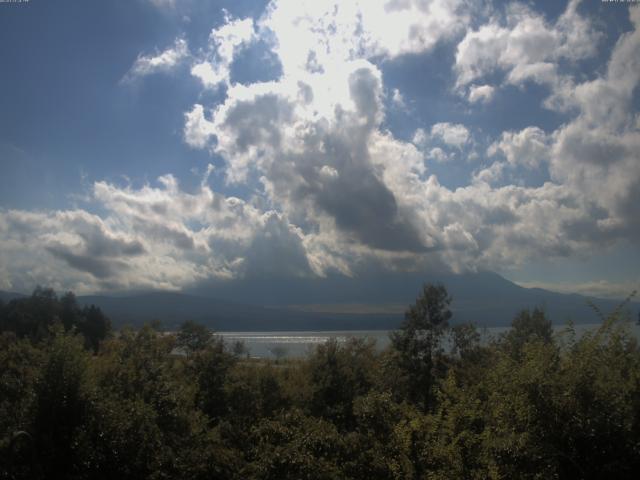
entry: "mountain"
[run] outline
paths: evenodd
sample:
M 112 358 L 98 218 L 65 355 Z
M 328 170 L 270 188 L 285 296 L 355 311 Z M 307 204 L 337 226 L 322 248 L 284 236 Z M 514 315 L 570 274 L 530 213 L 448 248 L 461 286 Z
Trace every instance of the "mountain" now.
M 557 293 L 537 288 L 523 288 L 494 273 L 483 272 L 463 275 L 403 274 L 370 275 L 365 278 L 351 278 L 340 276 L 318 279 L 234 281 L 222 284 L 212 284 L 189 293 L 161 292 L 126 294 L 117 297 L 98 295 L 77 297 L 82 305 L 94 304 L 100 307 L 116 326 L 140 324 L 159 319 L 165 328 L 173 329 L 186 320 L 198 321 L 220 331 L 328 330 L 396 329 L 402 321 L 404 309 L 414 302 L 424 283 L 443 283 L 452 297 L 453 323 L 473 322 L 480 326 L 508 326 L 517 312 L 525 308 L 543 307 L 555 324 L 562 324 L 570 319 L 577 323 L 597 323 L 600 319 L 587 303 L 589 299 L 581 295 Z M 621 302 L 616 300 L 590 299 L 607 315 Z M 627 308 L 635 320 L 640 309 L 640 303 L 630 303 Z M 20 295 L 0 291 L 0 298 L 7 301 Z
M 515 314 L 525 308 L 543 307 L 554 323 L 563 324 L 570 318 L 576 323 L 597 323 L 599 319 L 587 301 L 591 301 L 606 314 L 619 306 L 620 300 L 591 299 L 577 294 L 563 294 L 536 288 L 524 288 L 491 271 L 458 275 L 451 274 L 415 273 L 405 274 L 373 274 L 356 278 L 341 276 L 334 277 L 277 281 L 258 280 L 240 281 L 209 285 L 199 290 L 199 294 L 215 296 L 229 301 L 248 302 L 282 308 L 295 304 L 297 310 L 316 310 L 340 312 L 353 311 L 352 304 L 365 305 L 370 312 L 378 305 L 380 311 L 388 311 L 388 306 L 397 306 L 397 318 L 401 318 L 406 307 L 414 302 L 424 283 L 440 283 L 444 285 L 453 299 L 451 307 L 454 313 L 454 322 L 473 322 L 485 326 L 505 326 L 510 324 Z M 629 304 L 634 319 L 639 309 L 639 303 Z M 320 310 L 317 306 L 326 306 Z
M 78 296 L 79 303 L 85 305 L 93 304 L 99 306 L 106 315 L 118 326 L 129 324 L 134 326 L 155 320 L 160 320 L 164 328 L 174 329 L 187 319 L 205 324 L 218 331 L 325 330 L 391 329 L 396 327 L 401 319 L 399 315 L 383 314 L 379 315 L 345 314 L 320 314 L 312 312 L 301 312 L 282 308 L 278 309 L 232 302 L 186 294 L 169 292 L 153 292 L 126 297 L 88 296 Z
M 14 292 L 10 292 L 0 291 L 0 301 L 1 301 L 6 303 L 14 299 L 24 298 L 26 296 L 25 295 L 18 293 Z

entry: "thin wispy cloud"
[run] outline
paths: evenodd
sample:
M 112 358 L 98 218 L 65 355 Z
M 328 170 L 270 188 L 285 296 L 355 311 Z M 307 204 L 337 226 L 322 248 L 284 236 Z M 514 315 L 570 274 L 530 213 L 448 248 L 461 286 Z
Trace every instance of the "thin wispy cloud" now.
M 188 45 L 186 39 L 178 38 L 173 45 L 160 52 L 156 52 L 155 54 L 139 55 L 131 67 L 122 80 L 123 83 L 129 83 L 146 76 L 159 73 L 166 73 L 171 71 L 177 67 L 190 56 Z

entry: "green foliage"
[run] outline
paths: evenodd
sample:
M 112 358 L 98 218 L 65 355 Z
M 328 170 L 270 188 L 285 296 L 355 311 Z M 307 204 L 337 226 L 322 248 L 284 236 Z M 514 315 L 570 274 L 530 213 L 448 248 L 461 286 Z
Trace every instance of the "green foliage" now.
M 54 477 L 73 470 L 77 462 L 76 450 L 77 446 L 76 438 L 79 430 L 86 421 L 91 395 L 91 378 L 88 372 L 89 354 L 84 350 L 83 339 L 58 333 L 46 351 L 46 358 L 35 389 L 36 396 L 34 404 L 33 422 L 30 429 L 33 433 L 42 470 L 46 475 Z
M 391 339 L 395 355 L 394 361 L 397 366 L 396 374 L 401 375 L 402 379 L 399 385 L 410 401 L 420 405 L 426 410 L 430 405 L 436 372 L 442 366 L 439 361 L 441 356 L 440 341 L 448 325 L 448 320 L 453 316 L 449 308 L 451 299 L 443 285 L 426 284 L 416 301 L 405 314 L 405 319 L 399 331 L 392 334 Z
M 370 390 L 373 384 L 374 366 L 374 344 L 361 339 L 352 338 L 341 346 L 336 339 L 331 339 L 324 344 L 319 346 L 309 359 L 307 365 L 311 391 L 311 395 L 309 399 L 309 407 L 312 414 L 330 420 L 339 427 L 351 427 L 354 421 L 353 404 L 356 397 L 363 395 Z
M 464 360 L 472 358 L 476 356 L 479 351 L 481 336 L 474 324 L 459 324 L 451 328 L 452 354 Z
M 563 334 L 553 334 L 550 322 L 542 310 L 524 311 L 515 316 L 511 330 L 496 340 L 484 343 L 474 325 L 458 325 L 448 329 L 450 299 L 443 286 L 426 286 L 386 351 L 378 352 L 372 343 L 363 340 L 329 341 L 304 359 L 244 359 L 242 349 L 229 347 L 199 324 L 185 323 L 178 334 L 162 333 L 148 325 L 136 331 L 127 328 L 110 337 L 99 312 L 79 307 L 72 293 L 58 299 L 51 290 L 38 289 L 31 298 L 0 307 L 0 478 L 145 479 L 458 479 L 635 478 L 640 470 L 640 348 L 619 308 L 596 330 L 578 337 L 570 324 Z M 450 348 L 442 347 L 447 334 Z
M 246 478 L 265 480 L 296 480 L 302 478 L 312 480 L 331 480 L 345 478 L 341 472 L 341 465 L 346 453 L 343 438 L 331 423 L 321 419 L 307 416 L 298 410 L 293 409 L 274 420 L 265 420 L 252 429 L 249 443 L 254 446 L 249 450 L 248 463 L 245 473 Z
M 547 317 L 543 310 L 536 308 L 532 312 L 528 310 L 523 310 L 516 316 L 512 322 L 512 327 L 507 333 L 503 335 L 503 341 L 507 349 L 513 356 L 518 357 L 522 354 L 523 346 L 529 342 L 537 340 L 547 343 L 551 343 L 553 333 L 551 321 Z
M 189 354 L 203 350 L 213 341 L 213 333 L 206 326 L 190 321 L 186 321 L 181 325 L 176 338 L 176 346 L 177 346 L 185 350 L 187 354 Z
M 29 430 L 36 397 L 36 386 L 45 357 L 44 352 L 32 346 L 29 341 L 19 339 L 12 333 L 2 333 L 0 337 L 0 478 L 5 478 L 9 476 L 8 467 L 11 462 L 16 469 L 25 470 L 24 477 L 29 473 L 28 464 L 31 460 L 32 448 L 32 439 L 29 435 L 28 444 L 16 452 L 14 437 L 17 432 Z M 24 458 L 13 459 L 17 455 Z
M 249 425 L 253 424 L 256 420 L 273 416 L 279 412 L 290 407 L 291 401 L 283 390 L 280 377 L 276 368 L 269 364 L 255 364 L 250 363 L 238 365 L 230 371 L 224 387 L 226 397 L 228 401 L 231 415 Z
M 410 424 L 413 419 L 420 417 L 419 413 L 405 404 L 401 405 L 397 404 L 389 393 L 370 392 L 366 395 L 360 397 L 354 402 L 355 430 L 346 437 L 348 453 L 344 468 L 347 478 L 364 479 L 374 478 L 407 479 L 415 478 L 417 471 L 411 457 L 412 451 L 412 433 Z
M 229 372 L 237 361 L 236 357 L 226 351 L 222 339 L 218 339 L 196 354 L 190 365 L 192 374 L 195 378 L 195 382 L 197 386 L 196 397 L 196 402 L 199 407 L 211 420 L 216 421 L 228 413 L 229 409 L 229 401 L 225 386 Z
M 80 308 L 74 294 L 69 292 L 59 298 L 53 290 L 37 287 L 30 298 L 15 299 L 4 305 L 0 305 L 0 332 L 12 332 L 20 338 L 29 338 L 33 343 L 49 339 L 57 324 L 62 324 L 65 332 L 76 332 L 82 334 L 88 347 L 97 352 L 100 343 L 110 335 L 111 325 L 109 320 L 98 307 L 92 305 Z
M 111 329 L 110 321 L 101 311 L 98 307 L 92 305 L 90 306 L 86 306 L 82 309 L 79 321 L 76 323 L 77 330 L 85 339 L 86 344 L 95 352 L 97 352 L 100 342 L 107 338 L 110 333 Z

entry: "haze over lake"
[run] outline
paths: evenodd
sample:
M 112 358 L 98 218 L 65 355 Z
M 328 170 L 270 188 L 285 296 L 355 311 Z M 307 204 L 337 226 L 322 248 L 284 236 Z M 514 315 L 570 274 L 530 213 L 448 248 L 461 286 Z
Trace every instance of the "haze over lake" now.
M 235 342 L 240 341 L 244 343 L 251 357 L 262 358 L 286 358 L 304 357 L 312 353 L 317 346 L 333 339 L 342 344 L 353 338 L 365 339 L 374 341 L 378 350 L 386 349 L 390 344 L 389 334 L 393 331 L 387 330 L 370 330 L 366 331 L 315 331 L 251 332 L 217 332 L 227 344 L 231 345 Z M 486 342 L 497 337 L 507 331 L 509 327 L 491 327 L 481 329 L 482 341 Z M 601 325 L 597 324 L 582 324 L 573 326 L 577 339 L 587 332 L 593 332 Z M 640 341 L 640 325 L 629 322 L 629 331 Z M 565 331 L 567 326 L 555 325 L 554 330 L 557 335 Z

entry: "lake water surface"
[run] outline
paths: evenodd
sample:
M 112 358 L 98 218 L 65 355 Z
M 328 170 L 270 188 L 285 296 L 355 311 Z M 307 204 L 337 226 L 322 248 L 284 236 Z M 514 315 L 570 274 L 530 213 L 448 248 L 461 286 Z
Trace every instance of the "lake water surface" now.
M 229 344 L 238 341 L 242 341 L 248 350 L 250 356 L 261 358 L 273 358 L 277 356 L 288 357 L 304 357 L 314 350 L 317 346 L 334 337 L 339 343 L 344 343 L 351 337 L 373 339 L 377 348 L 381 350 L 387 347 L 390 342 L 389 335 L 392 331 L 386 330 L 363 330 L 361 331 L 295 331 L 273 332 L 216 332 Z M 479 328 L 482 338 L 486 342 L 510 329 L 507 327 Z M 581 335 L 588 331 L 596 329 L 599 324 L 583 324 L 574 326 L 577 336 Z M 635 336 L 640 339 L 640 326 L 634 324 L 629 327 Z M 567 328 L 563 325 L 554 326 L 555 331 L 559 333 Z

